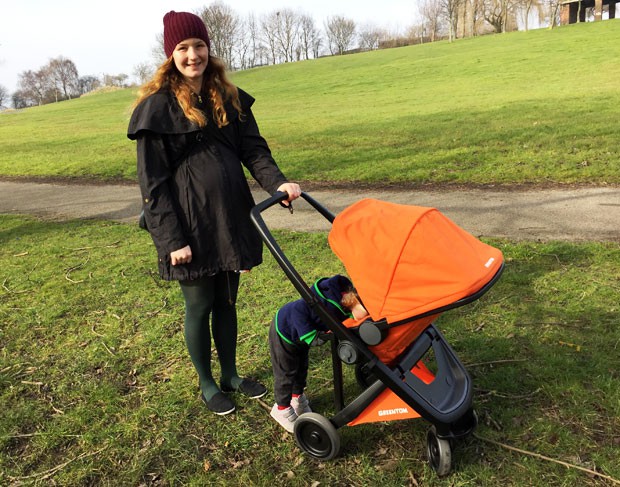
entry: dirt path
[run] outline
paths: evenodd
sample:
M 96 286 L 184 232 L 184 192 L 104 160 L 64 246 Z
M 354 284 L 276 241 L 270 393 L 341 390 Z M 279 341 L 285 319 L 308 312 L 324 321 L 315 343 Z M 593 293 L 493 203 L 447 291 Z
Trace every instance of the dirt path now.
M 504 237 L 521 240 L 573 240 L 620 241 L 620 187 L 582 187 L 581 188 L 508 190 L 476 189 L 422 190 L 367 189 L 359 190 L 325 189 L 309 190 L 308 193 L 336 214 L 353 202 L 366 197 L 399 203 L 435 207 L 462 227 L 477 236 Z M 137 187 L 129 185 L 94 185 L 0 181 L 0 214 L 29 214 L 51 219 L 108 219 L 123 222 L 135 223 L 140 210 L 140 195 Z M 285 228 L 307 231 L 329 229 L 328 222 L 304 202 L 295 202 L 295 214 L 290 215 L 288 211 L 275 207 L 263 213 L 269 229 Z M 260 189 L 254 192 L 256 202 L 265 199 L 268 195 Z

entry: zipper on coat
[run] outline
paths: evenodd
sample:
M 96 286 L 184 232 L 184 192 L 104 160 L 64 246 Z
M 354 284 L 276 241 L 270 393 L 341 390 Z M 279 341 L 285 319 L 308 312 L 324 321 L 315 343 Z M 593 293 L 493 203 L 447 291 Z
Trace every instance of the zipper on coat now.
M 190 196 L 190 187 L 189 183 L 187 183 L 184 190 L 187 210 L 187 220 L 190 232 L 194 231 L 193 224 L 193 211 Z M 183 169 L 185 173 L 185 179 L 189 182 L 190 174 L 189 167 L 189 161 L 184 165 Z
M 232 185 L 228 169 L 222 159 L 218 150 L 212 145 L 212 150 L 219 164 L 223 182 L 226 189 L 224 192 L 225 196 L 228 200 L 228 204 L 230 208 L 234 208 L 234 203 L 233 199 L 235 194 L 232 189 Z M 241 266 L 241 261 L 243 260 L 239 242 L 240 242 L 238 225 L 234 222 L 229 222 L 228 227 L 232 237 L 232 244 L 239 260 L 237 264 Z M 238 164 L 241 164 L 240 160 Z

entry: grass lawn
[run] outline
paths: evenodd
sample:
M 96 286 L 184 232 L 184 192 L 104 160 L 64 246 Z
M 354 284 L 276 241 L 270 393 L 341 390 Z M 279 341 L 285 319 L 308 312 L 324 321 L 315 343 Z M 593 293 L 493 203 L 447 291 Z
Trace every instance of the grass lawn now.
M 210 414 L 198 399 L 197 381 L 184 346 L 182 300 L 176 283 L 164 283 L 154 274 L 155 254 L 148 235 L 134 226 L 104 222 L 50 222 L 0 215 L 0 302 L 0 395 L 3 413 L 0 417 L 0 485 L 360 485 L 507 485 L 598 486 L 612 483 L 578 470 L 498 446 L 494 441 L 620 479 L 620 376 L 618 302 L 620 287 L 620 245 L 616 243 L 542 243 L 487 241 L 504 251 L 507 269 L 498 284 L 478 302 L 443 314 L 437 323 L 474 378 L 474 402 L 481 422 L 476 434 L 456 445 L 453 472 L 447 480 L 438 479 L 425 461 L 425 436 L 428 424 L 421 420 L 384 423 L 340 429 L 343 453 L 331 462 L 316 462 L 300 452 L 293 439 L 271 420 L 266 409 L 274 399 L 270 392 L 262 402 L 237 397 L 238 412 L 224 419 Z M 241 371 L 272 385 L 266 331 L 275 308 L 298 296 L 272 257 L 265 252 L 265 263 L 242 278 L 239 307 L 240 333 L 238 357 Z M 275 232 L 284 251 L 307 281 L 343 270 L 327 246 L 325 233 Z M 331 366 L 328 346 L 312 350 L 308 392 L 315 410 L 327 416 L 334 413 Z M 360 393 L 350 368 L 344 370 L 349 399 Z
M 602 22 L 577 24 L 552 30 L 545 29 L 427 44 L 258 68 L 232 74 L 234 82 L 257 98 L 253 110 L 278 162 L 289 178 L 297 180 L 379 183 L 476 183 L 480 184 L 561 183 L 620 184 L 620 155 L 616 127 L 620 94 L 617 81 L 620 77 L 620 19 Z M 135 145 L 124 136 L 136 90 L 126 89 L 0 115 L 0 176 L 93 177 L 110 180 L 135 180 Z

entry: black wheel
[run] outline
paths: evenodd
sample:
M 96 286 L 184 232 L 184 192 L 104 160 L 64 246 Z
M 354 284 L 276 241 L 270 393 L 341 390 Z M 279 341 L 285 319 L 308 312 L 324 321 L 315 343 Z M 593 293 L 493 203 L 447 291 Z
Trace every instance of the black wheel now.
M 374 374 L 367 369 L 366 364 L 356 364 L 355 369 L 355 375 L 358 385 L 363 389 L 367 388 L 374 383 L 377 379 Z
M 339 454 L 340 450 L 340 437 L 335 427 L 328 419 L 321 415 L 316 413 L 304 413 L 295 421 L 294 432 L 295 438 L 298 445 L 304 452 L 318 459 L 325 460 L 331 460 Z
M 451 469 L 451 457 L 452 459 L 451 446 L 449 440 L 438 438 L 436 432 L 435 426 L 432 426 L 427 433 L 427 450 L 429 463 L 438 476 L 442 477 L 448 474 Z

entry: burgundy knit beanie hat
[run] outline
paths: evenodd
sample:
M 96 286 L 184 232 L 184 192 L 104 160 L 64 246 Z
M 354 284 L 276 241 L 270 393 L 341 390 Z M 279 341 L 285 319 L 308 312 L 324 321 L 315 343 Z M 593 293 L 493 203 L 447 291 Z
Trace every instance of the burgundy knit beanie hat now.
M 163 17 L 164 31 L 164 50 L 167 57 L 171 56 L 177 44 L 186 39 L 193 38 L 197 38 L 203 40 L 207 45 L 210 51 L 211 47 L 208 32 L 202 19 L 196 15 L 188 12 L 180 12 L 170 11 Z

